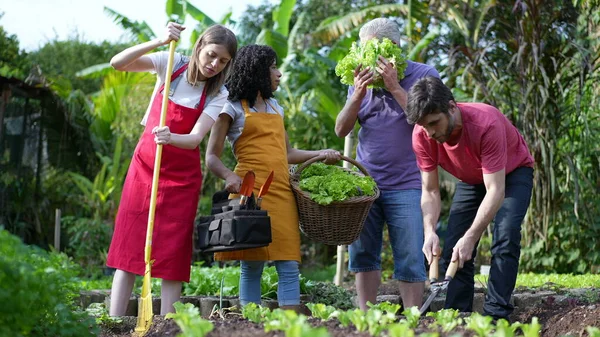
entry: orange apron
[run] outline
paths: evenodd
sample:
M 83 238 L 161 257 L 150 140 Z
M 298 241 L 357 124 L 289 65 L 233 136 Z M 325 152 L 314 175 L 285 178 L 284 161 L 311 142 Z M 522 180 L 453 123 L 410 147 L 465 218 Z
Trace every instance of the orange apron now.
M 272 242 L 269 246 L 251 249 L 227 252 L 215 253 L 215 260 L 255 260 L 260 261 L 293 260 L 300 261 L 300 240 L 299 223 L 296 202 L 289 183 L 289 177 L 285 129 L 282 116 L 278 113 L 272 114 L 265 112 L 250 112 L 247 101 L 242 99 L 241 103 L 245 113 L 245 121 L 242 133 L 235 144 L 234 151 L 238 163 L 234 171 L 238 176 L 243 177 L 248 170 L 253 170 L 256 176 L 254 190 L 255 197 L 258 195 L 260 188 L 272 170 L 274 171 L 274 177 L 268 193 L 263 197 L 261 208 L 267 210 L 271 219 L 272 237 Z

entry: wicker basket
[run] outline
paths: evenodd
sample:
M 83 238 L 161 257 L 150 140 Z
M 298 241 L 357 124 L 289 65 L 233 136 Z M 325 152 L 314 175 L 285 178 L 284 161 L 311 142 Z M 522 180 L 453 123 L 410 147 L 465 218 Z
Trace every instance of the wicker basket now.
M 300 228 L 305 235 L 315 241 L 330 245 L 346 245 L 355 241 L 359 236 L 362 229 L 368 213 L 374 201 L 379 197 L 380 193 L 379 189 L 375 186 L 375 195 L 371 196 L 359 196 L 350 198 L 342 202 L 335 202 L 328 205 L 321 205 L 311 200 L 309 193 L 300 189 L 299 184 L 301 174 L 304 169 L 313 163 L 322 160 L 324 157 L 315 157 L 301 165 L 290 176 L 290 183 L 297 202 L 299 214 Z M 342 155 L 342 159 L 351 163 L 362 171 L 363 174 L 344 168 L 345 171 L 361 176 L 369 176 L 364 167 L 354 160 Z

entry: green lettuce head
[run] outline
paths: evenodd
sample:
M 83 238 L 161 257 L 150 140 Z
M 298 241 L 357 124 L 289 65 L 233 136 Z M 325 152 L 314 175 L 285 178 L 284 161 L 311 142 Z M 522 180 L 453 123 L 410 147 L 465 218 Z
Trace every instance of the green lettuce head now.
M 336 75 L 340 77 L 341 83 L 348 85 L 354 85 L 354 70 L 360 63 L 364 67 L 370 67 L 375 72 L 374 81 L 368 88 L 386 88 L 381 76 L 376 71 L 378 55 L 381 55 L 394 65 L 397 71 L 399 82 L 404 76 L 404 72 L 407 66 L 406 58 L 404 56 L 401 48 L 385 37 L 381 40 L 373 38 L 367 41 L 363 45 L 359 45 L 355 41 L 352 45 L 349 52 L 337 65 L 335 69 Z

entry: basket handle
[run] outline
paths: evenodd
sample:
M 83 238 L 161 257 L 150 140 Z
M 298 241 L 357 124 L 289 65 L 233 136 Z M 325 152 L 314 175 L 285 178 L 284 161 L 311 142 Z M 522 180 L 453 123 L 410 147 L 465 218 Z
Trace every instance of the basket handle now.
M 310 165 L 318 161 L 322 161 L 326 158 L 324 155 L 320 155 L 312 158 L 300 165 L 294 174 L 300 176 L 301 172 Z M 359 163 L 353 159 L 345 156 L 341 154 L 341 159 L 345 161 L 347 161 L 355 166 L 366 176 L 370 176 L 364 167 Z

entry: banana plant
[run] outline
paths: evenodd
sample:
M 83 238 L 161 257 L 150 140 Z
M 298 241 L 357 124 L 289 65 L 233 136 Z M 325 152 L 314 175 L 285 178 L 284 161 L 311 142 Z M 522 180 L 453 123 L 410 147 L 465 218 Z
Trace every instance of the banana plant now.
M 273 48 L 276 52 L 280 60 L 285 59 L 288 54 L 289 47 L 288 46 L 288 41 L 290 30 L 290 20 L 293 13 L 293 10 L 296 4 L 296 0 L 281 0 L 281 3 L 275 9 L 272 14 L 274 25 L 270 28 L 263 28 L 257 37 L 255 42 L 256 44 L 267 45 Z
M 101 159 L 103 164 L 100 170 L 92 180 L 85 176 L 75 172 L 69 172 L 68 175 L 78 188 L 81 194 L 80 202 L 92 215 L 94 219 L 104 220 L 113 218 L 121 193 L 121 188 L 127 171 L 129 159 L 122 159 L 122 153 L 123 137 L 119 136 L 114 149 L 112 158 L 106 157 L 98 154 Z

